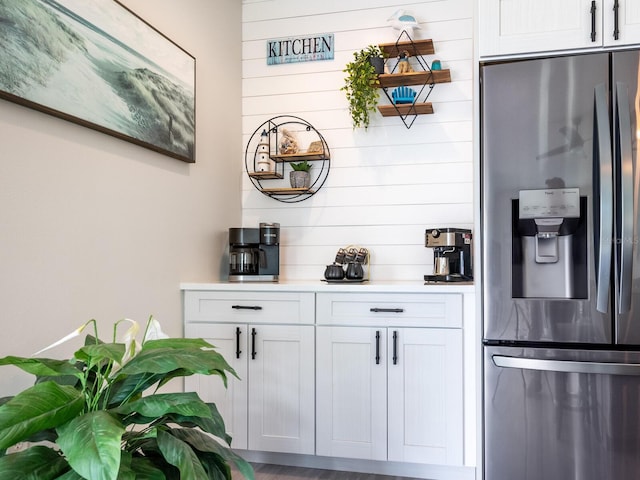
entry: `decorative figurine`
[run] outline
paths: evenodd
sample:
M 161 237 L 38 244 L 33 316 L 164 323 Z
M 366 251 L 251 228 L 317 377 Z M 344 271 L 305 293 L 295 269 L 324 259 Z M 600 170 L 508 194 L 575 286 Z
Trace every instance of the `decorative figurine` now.
M 398 73 L 410 73 L 414 71 L 412 67 L 409 62 L 409 58 L 410 56 L 409 52 L 405 50 L 405 51 L 401 52 L 399 56 L 398 65 Z
M 387 20 L 393 28 L 402 34 L 403 30 L 409 37 L 409 39 L 413 39 L 413 33 L 414 29 L 421 29 L 415 17 L 407 13 L 403 9 L 399 9 Z
M 275 168 L 275 162 L 270 158 L 269 153 L 269 144 L 268 133 L 263 129 L 256 151 L 257 164 L 256 168 L 256 172 L 273 172 Z

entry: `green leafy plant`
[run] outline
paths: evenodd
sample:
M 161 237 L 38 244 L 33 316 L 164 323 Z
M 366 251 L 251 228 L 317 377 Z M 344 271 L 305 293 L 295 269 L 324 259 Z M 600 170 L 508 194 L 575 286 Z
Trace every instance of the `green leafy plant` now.
M 309 172 L 313 165 L 305 160 L 303 162 L 295 163 L 290 163 L 291 166 L 294 171 L 300 171 Z
M 373 58 L 384 58 L 381 49 L 376 45 L 369 45 L 368 47 L 353 53 L 354 59 L 348 63 L 343 71 L 348 75 L 345 78 L 345 85 L 340 89 L 346 93 L 347 99 L 349 103 L 349 110 L 354 128 L 361 127 L 368 128 L 370 121 L 370 114 L 376 111 L 376 107 L 380 96 L 379 91 L 379 87 L 378 74 L 371 60 Z
M 96 335 L 87 335 L 84 344 L 69 360 L 8 356 L 0 359 L 0 365 L 14 365 L 37 377 L 35 385 L 12 397 L 0 399 L 0 479 L 61 480 L 181 480 L 231 480 L 231 463 L 249 480 L 254 479 L 252 467 L 230 449 L 231 438 L 226 434 L 223 420 L 214 404 L 203 402 L 194 392 L 159 393 L 158 388 L 175 378 L 194 374 L 219 375 L 226 386 L 227 373 L 237 376 L 224 358 L 208 343 L 201 339 L 169 338 L 163 334 L 157 321 L 149 318 L 141 344 L 135 339 L 140 327 L 133 320 L 121 343 L 115 341 L 118 322 L 114 325 L 113 341 L 107 344 L 99 340 L 96 322 L 92 320 L 36 355 L 77 336 L 91 324 Z M 20 443 L 27 448 L 14 448 Z

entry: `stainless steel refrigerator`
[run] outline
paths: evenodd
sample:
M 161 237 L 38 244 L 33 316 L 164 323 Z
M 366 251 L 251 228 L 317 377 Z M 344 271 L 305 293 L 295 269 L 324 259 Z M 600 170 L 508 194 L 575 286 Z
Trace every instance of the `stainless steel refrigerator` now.
M 623 480 L 640 478 L 640 266 L 638 233 L 640 170 L 637 160 L 638 117 L 640 109 L 640 54 L 636 50 L 482 64 L 481 69 L 481 224 L 483 325 L 484 473 L 485 480 Z

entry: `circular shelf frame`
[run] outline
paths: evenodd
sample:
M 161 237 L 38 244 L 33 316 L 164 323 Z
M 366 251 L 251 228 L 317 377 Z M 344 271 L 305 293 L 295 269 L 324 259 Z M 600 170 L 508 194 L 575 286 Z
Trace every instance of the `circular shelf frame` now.
M 260 125 L 250 137 L 245 150 L 245 170 L 255 188 L 263 194 L 278 201 L 285 203 L 295 203 L 303 201 L 314 195 L 325 184 L 330 168 L 330 152 L 328 144 L 320 132 L 308 122 L 299 117 L 288 115 L 282 115 L 271 118 Z M 322 152 L 302 152 L 291 154 L 279 154 L 277 149 L 279 144 L 278 140 L 281 133 L 281 129 L 288 125 L 292 131 L 309 133 L 315 141 L 320 141 L 322 146 Z M 312 162 L 320 167 L 317 173 L 312 172 L 311 185 L 307 188 L 290 188 L 285 186 L 289 180 L 285 176 L 286 165 L 292 161 L 306 161 Z M 267 131 L 269 138 L 269 157 L 274 163 L 275 167 L 274 171 L 265 172 L 257 170 L 258 151 L 257 146 L 263 131 Z M 270 182 L 275 180 L 281 180 L 279 185 L 272 187 L 263 182 Z

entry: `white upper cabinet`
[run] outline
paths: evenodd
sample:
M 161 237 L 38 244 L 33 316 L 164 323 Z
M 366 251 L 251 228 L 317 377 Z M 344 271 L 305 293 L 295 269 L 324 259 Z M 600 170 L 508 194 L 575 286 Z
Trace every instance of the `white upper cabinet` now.
M 566 50 L 585 49 L 628 45 L 640 42 L 640 2 L 635 0 L 479 0 L 479 53 L 481 57 Z M 615 37 L 616 23 L 618 27 L 617 40 Z
M 636 44 L 640 43 L 640 2 L 637 0 L 617 0 L 618 11 L 616 16 L 613 6 L 616 3 L 612 0 L 605 1 L 603 22 L 604 26 L 602 32 L 603 42 L 605 46 L 619 46 Z

